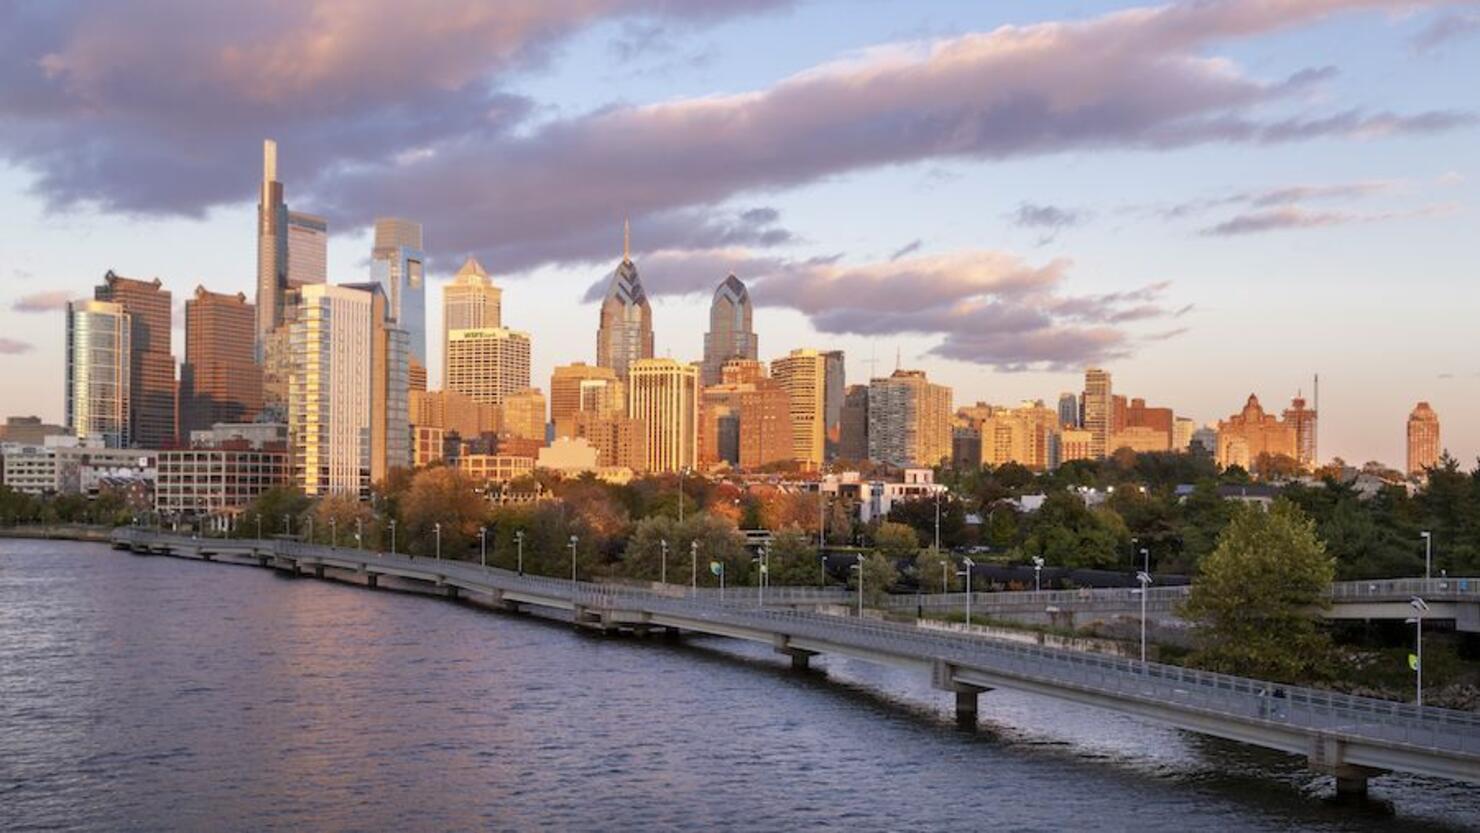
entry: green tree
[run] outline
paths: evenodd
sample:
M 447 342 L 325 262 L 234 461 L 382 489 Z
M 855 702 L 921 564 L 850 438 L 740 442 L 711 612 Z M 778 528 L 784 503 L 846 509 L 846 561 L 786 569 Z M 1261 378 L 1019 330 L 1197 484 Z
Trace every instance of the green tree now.
M 259 528 L 264 537 L 278 536 L 288 532 L 297 535 L 304 533 L 301 517 L 308 511 L 311 501 L 296 489 L 288 486 L 279 486 L 266 490 L 249 504 L 236 524 L 236 536 L 244 538 L 256 538 Z
M 915 561 L 915 571 L 921 590 L 928 593 L 954 592 L 960 588 L 961 581 L 957 574 L 958 568 L 954 560 L 946 553 L 931 547 L 920 552 Z
M 668 515 L 651 516 L 638 523 L 623 555 L 619 570 L 625 576 L 652 581 L 660 579 L 663 543 L 667 542 L 668 578 L 670 583 L 685 584 L 689 582 L 693 565 L 693 546 L 697 544 L 698 583 L 702 586 L 717 585 L 719 579 L 711 574 L 708 564 L 713 560 L 725 563 L 726 584 L 739 584 L 750 580 L 750 563 L 736 526 L 727 518 L 706 512 L 687 515 L 682 525 Z
M 914 529 L 907 525 L 890 521 L 886 521 L 880 524 L 874 535 L 875 549 L 892 561 L 914 557 L 920 547 L 917 535 Z
M 369 507 L 350 494 L 339 493 L 326 496 L 317 501 L 309 514 L 313 519 L 314 542 L 324 544 L 336 543 L 340 546 L 355 547 L 357 530 L 362 530 L 364 537 L 363 546 L 368 549 L 378 549 L 377 519 Z
M 1317 536 L 1314 522 L 1293 503 L 1281 498 L 1267 512 L 1251 505 L 1236 508 L 1214 551 L 1203 561 L 1201 573 L 1195 581 L 1182 615 L 1194 624 L 1198 647 L 1190 658 L 1193 665 L 1215 671 L 1289 683 L 1306 682 L 1325 674 L 1331 643 L 1319 623 L 1318 612 L 1327 603 L 1326 592 L 1334 576 L 1334 562 Z
M 792 526 L 774 534 L 769 548 L 770 582 L 775 585 L 786 586 L 804 586 L 818 583 L 821 575 L 818 552 L 814 541 L 799 528 Z
M 398 539 L 405 544 L 402 551 L 432 556 L 437 549 L 436 542 L 440 532 L 440 550 L 443 558 L 468 558 L 471 549 L 473 558 L 477 557 L 475 546 L 479 529 L 485 522 L 488 515 L 487 505 L 475 489 L 473 483 L 457 469 L 438 466 L 416 473 L 408 490 L 398 503 L 401 513 Z
M 876 551 L 864 558 L 863 567 L 864 593 L 865 605 L 876 606 L 881 603 L 891 589 L 898 583 L 899 573 L 893 560 L 880 551 Z M 858 570 L 850 570 L 849 588 L 857 590 Z

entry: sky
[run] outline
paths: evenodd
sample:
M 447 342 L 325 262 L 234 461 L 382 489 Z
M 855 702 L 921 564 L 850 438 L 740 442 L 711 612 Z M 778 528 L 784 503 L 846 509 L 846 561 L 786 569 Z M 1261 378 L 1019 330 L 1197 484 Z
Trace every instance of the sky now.
M 534 385 L 545 386 L 553 365 L 594 360 L 598 297 L 621 252 L 622 220 L 631 218 L 633 255 L 653 303 L 658 355 L 698 360 L 711 293 L 731 270 L 750 285 L 762 359 L 803 346 L 845 350 L 850 383 L 905 365 L 955 388 L 955 402 L 1009 404 L 1080 390 L 1086 366 L 1110 369 L 1116 391 L 1206 423 L 1238 411 L 1251 392 L 1276 411 L 1320 376 L 1320 456 L 1403 463 L 1405 415 L 1422 398 L 1441 415 L 1444 446 L 1466 463 L 1480 455 L 1480 360 L 1473 345 L 1480 140 L 1480 2 L 1359 0 L 1211 0 L 1170 4 L 841 0 L 218 0 L 19 0 L 0 6 L 0 413 L 63 417 L 64 303 L 89 294 L 105 272 L 163 280 L 179 308 L 194 289 L 254 292 L 256 198 L 262 139 L 275 138 L 289 207 L 330 218 L 329 280 L 366 280 L 373 218 L 397 215 L 422 222 L 431 269 L 428 333 L 440 333 L 440 289 L 467 254 L 476 255 L 504 289 L 504 324 L 532 333 Z

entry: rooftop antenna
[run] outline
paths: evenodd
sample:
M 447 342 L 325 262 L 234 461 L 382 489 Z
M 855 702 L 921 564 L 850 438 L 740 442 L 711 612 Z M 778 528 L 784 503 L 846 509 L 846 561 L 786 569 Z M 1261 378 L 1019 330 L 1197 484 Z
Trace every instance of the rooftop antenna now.
M 870 366 L 870 377 L 871 379 L 877 376 L 877 346 L 876 342 L 871 342 L 871 357 L 864 362 Z
M 630 219 L 624 217 L 623 250 L 623 261 L 630 261 Z
M 897 344 L 896 351 L 896 371 L 902 370 L 902 352 L 901 348 Z

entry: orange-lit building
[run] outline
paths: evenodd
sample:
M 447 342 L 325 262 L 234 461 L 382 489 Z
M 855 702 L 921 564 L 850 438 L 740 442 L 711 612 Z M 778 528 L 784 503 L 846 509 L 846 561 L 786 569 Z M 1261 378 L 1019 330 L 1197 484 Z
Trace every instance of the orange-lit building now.
M 1407 472 L 1411 475 L 1418 475 L 1437 464 L 1441 455 L 1440 432 L 1440 423 L 1436 413 L 1426 401 L 1419 401 L 1408 417 L 1406 430 L 1407 448 Z

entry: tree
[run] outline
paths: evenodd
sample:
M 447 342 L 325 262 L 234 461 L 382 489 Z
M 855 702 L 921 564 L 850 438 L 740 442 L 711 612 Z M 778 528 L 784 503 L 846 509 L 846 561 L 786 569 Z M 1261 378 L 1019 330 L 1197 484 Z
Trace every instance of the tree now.
M 1318 611 L 1327 604 L 1327 590 L 1334 577 L 1334 562 L 1317 536 L 1314 522 L 1291 501 L 1278 499 L 1267 512 L 1252 505 L 1236 508 L 1215 549 L 1205 560 L 1181 614 L 1194 624 L 1198 647 L 1190 658 L 1193 665 L 1215 671 L 1289 683 L 1308 681 L 1325 673 L 1330 647 L 1329 637 L 1319 628 Z
M 426 469 L 415 474 L 409 489 L 400 501 L 402 539 L 405 543 L 405 551 L 430 556 L 437 550 L 436 541 L 440 527 L 440 549 L 443 558 L 466 558 L 477 539 L 478 529 L 486 522 L 487 506 L 468 478 L 457 469 L 439 466 Z
M 878 550 L 865 558 L 863 564 L 864 596 L 866 605 L 875 606 L 881 603 L 890 590 L 899 581 L 899 574 L 894 561 Z M 849 587 L 857 590 L 858 571 L 850 569 Z
M 669 583 L 686 583 L 691 571 L 692 547 L 697 542 L 699 584 L 718 584 L 718 578 L 711 575 L 708 564 L 713 560 L 725 563 L 726 583 L 741 583 L 749 580 L 750 566 L 741 537 L 733 521 L 726 517 L 703 512 L 687 516 L 682 524 L 665 515 L 649 517 L 639 522 L 623 554 L 620 570 L 624 576 L 652 581 L 660 580 L 662 566 L 663 542 L 667 543 Z
M 818 554 L 815 543 L 799 527 L 791 526 L 774 534 L 769 549 L 770 580 L 774 585 L 795 586 L 810 585 L 819 581 L 821 574 Z
M 250 503 L 236 525 L 236 533 L 239 537 L 254 538 L 258 535 L 259 519 L 261 532 L 265 538 L 290 532 L 295 535 L 304 533 L 301 517 L 310 507 L 310 500 L 296 489 L 288 486 L 278 486 L 265 491 Z
M 947 554 L 932 547 L 920 552 L 915 561 L 915 570 L 921 591 L 929 593 L 953 592 L 959 588 L 961 583 L 957 575 L 958 569 L 954 560 Z
M 912 558 L 920 548 L 915 530 L 904 524 L 886 521 L 880 524 L 874 535 L 875 549 L 891 561 Z
M 937 502 L 936 497 L 922 497 L 894 503 L 888 515 L 888 520 L 910 526 L 916 531 L 918 540 L 928 542 L 934 542 Z M 948 496 L 941 496 L 938 504 L 941 542 L 947 547 L 958 546 L 964 542 L 966 528 L 964 507 L 960 501 Z
M 310 514 L 313 519 L 313 542 L 324 544 L 335 543 L 341 546 L 356 546 L 355 536 L 358 528 L 364 531 L 364 547 L 373 549 L 378 548 L 376 516 L 369 508 L 352 495 L 340 493 L 326 496 L 315 503 Z

